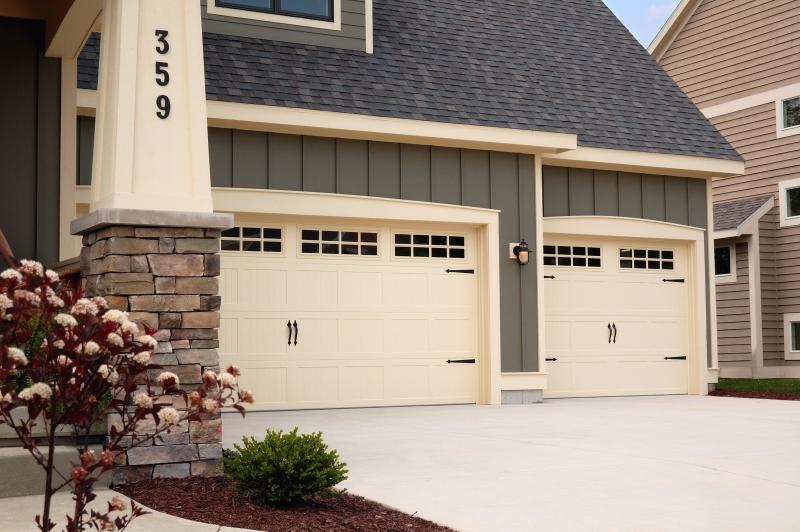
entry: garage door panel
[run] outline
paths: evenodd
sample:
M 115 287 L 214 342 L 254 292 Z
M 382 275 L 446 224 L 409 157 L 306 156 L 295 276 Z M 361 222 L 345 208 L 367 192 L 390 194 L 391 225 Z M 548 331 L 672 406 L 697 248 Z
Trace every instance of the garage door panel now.
M 599 320 L 593 320 L 577 319 L 571 323 L 570 332 L 570 350 L 578 352 L 589 352 L 589 354 L 603 354 L 607 348 L 608 342 L 608 331 L 607 322 Z
M 268 405 L 285 404 L 288 400 L 287 392 L 288 388 L 287 376 L 288 372 L 286 367 L 256 367 L 245 365 L 242 368 L 242 374 L 240 378 L 240 384 L 242 388 L 251 390 L 254 394 L 254 401 L 256 405 Z
M 548 310 L 552 312 L 562 310 L 570 310 L 570 281 L 557 279 L 553 279 L 545 283 L 545 296 L 548 303 Z
M 431 275 L 430 298 L 429 303 L 431 307 L 444 307 L 451 311 L 460 309 L 469 312 L 474 307 L 476 293 L 475 295 L 474 281 L 469 274 L 440 274 L 442 275 Z
M 630 311 L 639 312 L 648 310 L 647 293 L 648 288 L 646 281 L 632 280 L 628 281 L 624 280 L 616 280 L 614 290 L 616 296 L 615 307 L 621 311 Z
M 377 307 L 382 306 L 384 301 L 383 292 L 383 285 L 384 281 L 382 272 L 362 271 L 344 271 L 339 277 L 339 301 L 341 306 L 372 306 Z
M 243 346 L 243 354 L 278 355 L 285 355 L 287 351 L 288 330 L 285 321 L 281 319 L 271 318 L 246 318 L 242 320 Z
M 222 355 L 234 355 L 239 352 L 238 346 L 239 322 L 238 318 L 223 318 L 220 320 L 219 339 L 219 353 Z
M 281 306 L 287 303 L 287 270 L 246 268 L 240 271 L 239 302 L 244 305 L 265 306 Z
M 335 402 L 339 400 L 339 369 L 336 365 L 326 367 L 299 367 L 296 371 L 298 380 L 297 385 L 292 387 L 299 393 L 298 401 L 303 403 L 314 402 Z
M 475 388 L 473 384 L 474 378 L 475 366 L 470 364 L 452 364 L 447 366 L 441 365 L 437 365 L 433 367 L 434 381 L 434 399 L 446 399 L 456 401 L 471 402 L 475 402 Z
M 221 268 L 219 280 L 219 292 L 222 301 L 226 308 L 233 307 L 238 305 L 238 292 L 239 288 L 238 283 L 238 269 L 234 268 Z
M 461 354 L 469 354 L 473 348 L 475 340 L 475 328 L 472 322 L 468 317 L 463 319 L 436 319 L 432 320 L 431 351 L 438 353 Z
M 572 363 L 568 362 L 551 362 L 547 364 L 548 379 L 547 383 L 548 385 L 547 392 L 552 395 L 572 392 Z
M 647 360 L 620 360 L 615 363 L 614 374 L 617 381 L 617 387 L 621 392 L 632 395 L 643 394 L 647 394 L 652 388 L 653 375 L 652 362 Z
M 302 326 L 299 326 L 297 333 L 297 348 L 299 353 L 304 355 L 311 354 L 335 354 L 339 352 L 338 331 L 339 323 L 338 319 L 312 318 L 301 319 Z M 286 329 L 285 323 L 283 328 Z
M 390 273 L 388 282 L 389 305 L 396 306 L 419 307 L 427 307 L 428 303 L 428 275 L 425 273 Z
M 314 270 L 299 270 L 295 272 L 295 281 L 292 291 L 293 297 L 291 303 L 299 305 L 315 305 L 326 306 L 337 305 L 338 301 L 338 281 L 337 283 L 338 272 L 334 271 Z
M 608 363 L 601 361 L 597 362 L 577 361 L 572 364 L 572 389 L 588 392 L 595 392 L 600 393 L 608 390 Z
M 657 282 L 648 284 L 649 293 L 647 300 L 649 304 L 649 310 L 662 314 L 665 313 L 677 313 L 681 312 L 683 302 L 681 296 L 684 292 L 684 288 L 678 285 L 682 283 L 667 283 L 663 282 Z
M 384 366 L 345 366 L 342 370 L 342 387 L 341 385 L 342 399 L 345 401 L 380 401 L 384 399 Z
M 430 374 L 429 365 L 393 365 L 390 369 L 390 378 L 389 385 L 391 399 L 429 399 L 430 395 L 430 388 L 429 384 Z
M 340 353 L 371 353 L 378 354 L 384 352 L 384 319 L 343 319 L 341 322 Z
M 575 310 L 604 310 L 606 306 L 606 282 L 602 279 L 593 281 L 574 280 L 570 282 L 570 309 Z
M 678 360 L 660 360 L 651 362 L 653 369 L 653 385 L 654 389 L 659 390 L 663 393 L 671 393 L 675 394 L 688 392 L 688 381 L 684 378 L 688 370 L 686 361 Z
M 392 334 L 390 351 L 395 354 L 404 353 L 428 353 L 430 348 L 429 345 L 429 320 L 425 319 L 394 319 L 390 321 Z
M 653 329 L 648 321 L 642 319 L 638 320 L 634 320 L 630 318 L 624 318 L 613 322 L 617 329 L 616 342 L 612 344 L 614 350 L 613 353 L 626 354 L 625 351 L 633 351 L 637 354 L 641 354 L 652 347 L 652 339 Z M 612 334 L 612 343 L 613 341 L 613 332 Z
M 571 350 L 572 322 L 553 320 L 546 320 L 545 331 L 545 342 L 548 355 L 554 355 L 562 351 L 567 351 Z

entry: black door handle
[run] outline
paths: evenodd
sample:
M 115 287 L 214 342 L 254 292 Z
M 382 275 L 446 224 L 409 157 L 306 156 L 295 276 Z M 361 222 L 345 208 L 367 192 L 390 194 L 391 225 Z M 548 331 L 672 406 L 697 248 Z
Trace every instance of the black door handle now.
M 615 325 L 613 322 L 612 325 L 614 334 L 613 338 L 613 342 L 616 343 L 617 330 Z
M 685 360 L 688 358 L 685 356 L 678 356 L 674 357 L 664 357 L 664 360 Z
M 555 279 L 555 276 L 553 275 L 545 275 L 544 278 L 547 279 Z
M 295 336 L 294 343 L 295 347 L 297 345 L 298 333 L 298 325 L 296 321 L 295 321 L 293 325 L 295 330 Z
M 454 363 L 469 364 L 473 364 L 477 361 L 474 359 L 461 359 L 459 360 L 447 360 L 448 365 L 449 364 Z
M 684 279 L 662 279 L 663 282 L 682 283 L 686 282 L 685 281 Z
M 547 358 L 544 360 L 549 361 L 557 361 L 557 358 Z
M 608 323 L 608 328 L 609 334 L 608 341 L 609 345 L 611 343 L 612 335 L 612 330 L 611 325 L 612 324 Z
M 291 345 L 292 335 L 292 328 L 291 321 L 290 319 L 287 323 L 287 326 L 289 330 L 289 338 L 288 345 L 292 346 Z
M 446 273 L 457 273 L 470 274 L 474 274 L 476 270 L 464 270 L 452 269 L 448 269 L 447 268 Z

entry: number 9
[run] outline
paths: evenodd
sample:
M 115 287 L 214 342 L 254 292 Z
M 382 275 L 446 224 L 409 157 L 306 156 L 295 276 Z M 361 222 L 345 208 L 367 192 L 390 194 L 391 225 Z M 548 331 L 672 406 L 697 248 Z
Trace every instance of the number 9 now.
M 170 112 L 170 101 L 168 97 L 164 95 L 162 95 L 157 98 L 157 107 L 162 111 L 156 113 L 159 118 L 165 119 L 169 116 Z

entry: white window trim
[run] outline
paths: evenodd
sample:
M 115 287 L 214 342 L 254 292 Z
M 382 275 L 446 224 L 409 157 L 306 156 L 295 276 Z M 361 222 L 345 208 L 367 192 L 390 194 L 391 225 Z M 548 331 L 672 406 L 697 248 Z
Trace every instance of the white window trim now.
M 779 207 L 780 227 L 787 227 L 800 225 L 800 216 L 787 217 L 787 209 L 788 207 L 786 199 L 786 194 L 788 189 L 800 187 L 800 178 L 779 182 L 779 199 L 778 201 L 780 208 Z
M 341 8 L 342 0 L 333 0 L 333 9 L 334 21 L 323 21 L 298 17 L 251 11 L 240 9 L 216 6 L 216 0 L 208 0 L 207 5 L 207 13 L 214 15 L 262 21 L 267 22 L 337 31 L 341 31 Z
M 784 120 L 783 111 L 783 101 L 800 97 L 800 95 L 790 97 L 784 98 L 776 100 L 776 129 L 777 137 L 780 138 L 796 135 L 800 135 L 800 125 L 787 128 L 783 127 Z
M 784 319 L 783 323 L 784 329 L 784 338 L 785 354 L 784 356 L 785 360 L 800 360 L 800 351 L 791 351 L 791 334 L 790 323 L 795 322 L 800 322 L 800 313 L 788 313 L 783 315 Z
M 730 254 L 731 274 L 715 275 L 715 280 L 716 284 L 722 284 L 737 283 L 737 271 L 736 250 L 736 246 L 735 242 L 730 244 L 715 245 L 714 249 L 722 247 L 730 247 Z

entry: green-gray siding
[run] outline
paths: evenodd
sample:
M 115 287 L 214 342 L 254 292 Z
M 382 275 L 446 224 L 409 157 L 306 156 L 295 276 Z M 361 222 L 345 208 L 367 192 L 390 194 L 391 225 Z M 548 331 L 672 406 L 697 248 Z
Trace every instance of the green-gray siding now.
M 273 23 L 243 18 L 215 15 L 207 13 L 207 3 L 215 0 L 201 0 L 202 10 L 202 26 L 204 32 L 285 42 L 361 51 L 366 51 L 366 21 L 364 0 L 342 0 L 341 30 L 337 31 L 287 24 Z
M 17 257 L 35 259 L 47 264 L 58 261 L 59 241 L 60 139 L 60 60 L 43 57 L 44 23 L 28 20 L 0 17 L 0 95 L 0 196 L 3 200 L 3 206 L 0 210 L 0 225 Z

